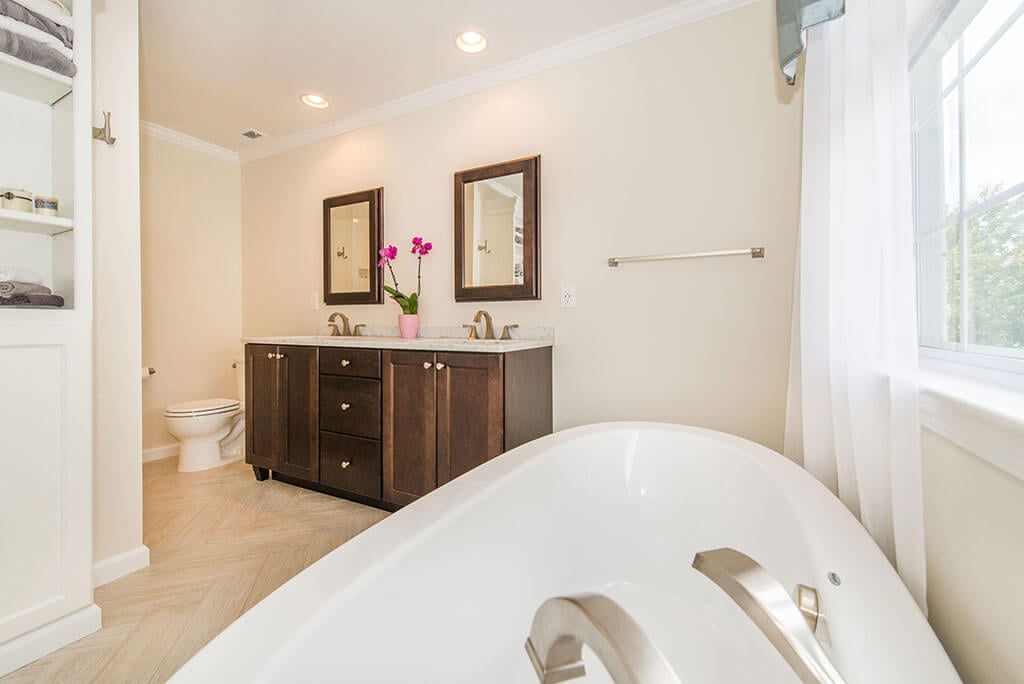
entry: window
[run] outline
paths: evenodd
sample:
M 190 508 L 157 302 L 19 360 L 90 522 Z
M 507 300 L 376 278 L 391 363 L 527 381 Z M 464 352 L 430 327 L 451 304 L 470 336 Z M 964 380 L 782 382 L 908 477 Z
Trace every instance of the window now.
M 1024 374 L 1024 18 L 1024 0 L 960 0 L 912 66 L 914 133 L 915 216 L 917 236 L 919 329 L 923 354 Z

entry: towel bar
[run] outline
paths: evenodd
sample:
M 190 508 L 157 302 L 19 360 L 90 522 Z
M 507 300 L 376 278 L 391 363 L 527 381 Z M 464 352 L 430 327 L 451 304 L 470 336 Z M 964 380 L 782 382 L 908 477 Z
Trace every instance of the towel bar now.
M 733 256 L 749 256 L 755 259 L 765 259 L 765 247 L 753 247 L 745 249 L 726 250 L 681 254 L 652 255 L 625 257 L 612 257 L 608 259 L 608 266 L 613 268 L 625 263 L 637 263 L 688 259 Z

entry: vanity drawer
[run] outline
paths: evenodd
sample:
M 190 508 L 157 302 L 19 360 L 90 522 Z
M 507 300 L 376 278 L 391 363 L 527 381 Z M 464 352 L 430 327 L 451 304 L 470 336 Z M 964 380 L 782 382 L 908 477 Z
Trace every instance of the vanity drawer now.
M 319 409 L 321 429 L 375 439 L 379 439 L 381 435 L 381 383 L 376 380 L 325 375 L 321 375 L 319 383 Z
M 380 350 L 320 347 L 319 352 L 319 367 L 322 374 L 371 378 L 380 378 Z
M 380 499 L 382 494 L 381 484 L 382 462 L 380 441 L 359 438 L 327 432 L 320 432 L 320 482 L 324 485 L 373 498 Z

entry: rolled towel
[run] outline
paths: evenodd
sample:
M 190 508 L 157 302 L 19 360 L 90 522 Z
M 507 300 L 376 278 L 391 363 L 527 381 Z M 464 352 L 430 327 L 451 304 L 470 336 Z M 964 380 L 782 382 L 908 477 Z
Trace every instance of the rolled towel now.
M 76 73 L 76 67 L 73 62 L 55 49 L 6 29 L 0 28 L 0 51 L 8 54 L 16 58 L 68 77 L 73 77 Z
M 43 281 L 42 277 L 31 271 L 24 269 L 13 267 L 0 266 L 0 281 L 14 281 L 29 284 L 42 285 Z
M 48 294 L 18 294 L 13 296 L 0 298 L 0 306 L 24 306 L 45 307 L 60 308 L 64 306 L 65 302 L 64 298 L 58 295 Z
M 21 294 L 52 294 L 52 291 L 47 287 L 42 285 L 15 281 L 0 281 L 0 297 L 9 297 Z
M 53 21 L 58 24 L 70 28 L 72 27 L 72 18 L 70 13 L 64 5 L 56 0 L 18 0 L 16 1 L 26 9 Z
M 0 0 L 0 14 L 38 29 L 47 33 L 56 38 L 67 48 L 73 48 L 73 30 L 68 26 L 62 25 L 45 16 L 32 11 L 20 3 L 14 0 Z

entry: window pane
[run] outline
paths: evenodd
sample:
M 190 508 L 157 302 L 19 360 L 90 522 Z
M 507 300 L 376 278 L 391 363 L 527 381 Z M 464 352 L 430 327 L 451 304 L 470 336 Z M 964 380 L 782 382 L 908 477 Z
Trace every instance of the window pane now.
M 946 98 L 941 108 L 937 110 L 919 127 L 915 136 L 915 162 L 916 212 L 917 232 L 922 236 L 930 234 L 948 224 L 954 217 L 959 208 L 959 149 L 958 97 L 955 91 Z
M 965 63 L 970 62 L 990 38 L 1002 27 L 1012 14 L 1021 5 L 1021 0 L 988 0 L 983 7 L 964 32 L 963 37 L 965 52 Z
M 967 205 L 973 205 L 996 193 L 1024 181 L 1024 67 L 1024 20 L 1018 20 L 1010 30 L 979 63 L 965 79 L 965 92 Z
M 973 345 L 1019 349 L 1024 349 L 1024 193 L 1001 205 L 976 216 L 969 221 L 968 301 L 970 321 L 969 342 Z
M 939 348 L 952 348 L 960 344 L 960 303 L 961 299 L 960 270 L 960 230 L 957 224 L 918 242 L 918 273 L 919 323 L 921 342 L 923 346 Z
M 954 43 L 949 49 L 943 57 L 941 63 L 941 80 L 943 92 L 959 73 L 960 66 L 959 61 L 959 47 L 958 43 Z

